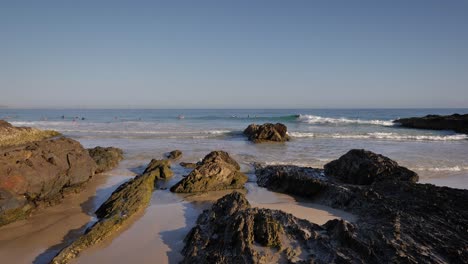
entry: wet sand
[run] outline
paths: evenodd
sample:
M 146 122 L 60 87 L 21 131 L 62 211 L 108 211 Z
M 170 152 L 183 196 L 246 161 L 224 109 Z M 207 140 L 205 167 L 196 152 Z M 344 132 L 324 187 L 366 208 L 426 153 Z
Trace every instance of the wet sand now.
M 176 165 L 172 167 L 176 175 L 167 182 L 158 182 L 158 189 L 154 192 L 150 206 L 111 239 L 107 240 L 103 243 L 84 251 L 73 263 L 178 263 L 182 258 L 180 252 L 184 245 L 183 240 L 185 236 L 194 225 L 199 214 L 205 209 L 209 208 L 213 202 L 232 191 L 221 191 L 190 195 L 172 193 L 166 188 L 176 183 L 188 170 Z M 30 219 L 17 222 L 0 228 L 0 257 L 3 263 L 47 263 L 67 243 L 81 234 L 93 219 L 93 213 L 101 203 L 105 201 L 118 185 L 132 177 L 142 169 L 146 163 L 141 161 L 131 160 L 126 160 L 116 169 L 106 174 L 98 175 L 91 181 L 83 192 L 66 197 L 63 203 L 57 206 L 44 209 L 34 215 Z M 242 190 L 252 206 L 280 210 L 318 224 L 323 224 L 329 220 L 337 218 L 341 218 L 352 222 L 356 220 L 355 216 L 346 212 L 310 202 L 289 195 L 272 192 L 257 186 L 253 175 L 249 175 L 250 180 L 246 185 L 246 189 Z

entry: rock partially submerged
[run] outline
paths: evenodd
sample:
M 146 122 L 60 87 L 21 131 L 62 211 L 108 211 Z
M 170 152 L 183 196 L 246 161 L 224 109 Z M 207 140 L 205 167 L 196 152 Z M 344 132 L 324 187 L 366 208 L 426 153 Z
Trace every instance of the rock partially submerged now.
M 65 193 L 69 191 L 78 189 L 94 175 L 96 169 L 96 165 L 89 155 L 86 149 L 83 148 L 79 142 L 68 138 L 60 137 L 61 138 L 37 141 L 24 144 L 24 145 L 0 149 L 0 226 L 21 219 L 26 218 L 35 207 L 42 205 L 52 205 L 60 201 Z
M 406 181 L 417 182 L 419 178 L 416 173 L 404 167 L 399 166 L 398 163 L 382 155 L 361 149 L 353 149 L 338 159 L 329 163 L 324 166 L 327 176 L 335 178 L 344 183 L 363 185 L 368 185 L 378 180 L 382 181 L 387 179 L 394 180 L 396 179 Z
M 239 171 L 240 167 L 238 163 L 228 155 L 230 154 L 223 151 L 213 151 L 202 160 L 192 172 L 171 188 L 171 192 L 184 193 L 199 192 L 242 188 L 247 180 L 247 176 Z
M 173 175 L 173 171 L 171 170 L 170 161 L 168 160 L 162 160 L 152 159 L 143 173 L 143 175 L 150 175 L 156 179 L 158 180 L 163 179 L 165 180 L 171 178 Z
M 9 123 L 3 120 L 0 120 L 0 147 L 14 146 L 36 141 L 38 141 L 60 135 L 58 132 L 50 130 L 41 130 L 33 128 L 27 127 L 17 127 L 13 126 Z
M 167 154 L 167 158 L 171 160 L 176 160 L 181 158 L 182 156 L 182 151 L 178 150 L 174 150 L 172 151 Z
M 369 152 L 351 151 L 352 155 L 348 154 L 328 165 L 334 175 L 316 173 L 317 169 L 288 166 L 270 166 L 256 170 L 259 185 L 277 191 L 299 195 L 323 204 L 346 210 L 355 214 L 359 217 L 357 222 L 351 225 L 343 225 L 334 231 L 335 236 L 347 238 L 342 243 L 348 243 L 351 247 L 341 255 L 346 257 L 346 262 L 356 262 L 353 258 L 358 254 L 359 258 L 357 262 L 384 263 L 465 263 L 468 258 L 468 190 L 461 190 L 427 184 L 417 184 L 414 177 L 408 177 L 409 170 L 401 168 L 394 162 L 385 157 Z M 317 256 L 309 256 L 309 260 L 317 260 Z M 359 243 L 352 242 L 348 239 L 358 239 Z M 331 225 L 329 221 L 325 226 L 327 229 Z M 294 188 L 283 186 L 303 186 Z M 354 155 L 357 152 L 365 156 Z
M 199 217 L 196 225 L 185 238 L 186 245 L 182 252 L 184 256 L 182 263 L 299 263 L 362 263 L 368 260 L 377 260 L 378 256 L 374 253 L 366 250 L 366 245 L 356 234 L 354 226 L 347 222 L 339 220 L 332 220 L 321 226 L 297 218 L 292 215 L 276 210 L 252 208 L 242 193 L 234 192 L 218 200 L 211 209 L 203 212 Z
M 88 149 L 89 154 L 93 159 L 97 165 L 96 173 L 101 173 L 112 169 L 116 167 L 123 158 L 123 152 L 121 149 L 113 147 L 102 147 L 98 146 L 94 148 Z
M 439 115 L 429 115 L 422 117 L 415 117 L 398 119 L 393 122 L 400 124 L 404 127 L 413 128 L 425 129 L 438 130 L 454 130 L 455 132 L 468 134 L 468 114 L 462 114 L 464 115 L 456 114 L 443 116 Z
M 193 169 L 197 167 L 199 165 L 196 163 L 190 163 L 184 162 L 180 162 L 179 165 L 185 168 Z
M 112 194 L 99 208 L 95 213 L 99 220 L 81 236 L 58 253 L 51 262 L 55 264 L 64 264 L 75 258 L 84 250 L 102 241 L 123 227 L 125 223 L 149 204 L 155 184 L 156 176 L 158 175 L 160 166 L 164 166 L 165 162 L 159 163 L 156 167 L 156 163 L 154 159 L 148 166 L 147 172 L 134 178 L 118 187 Z
M 289 137 L 287 133 L 287 127 L 283 124 L 279 123 L 275 124 L 267 123 L 262 125 L 252 124 L 245 129 L 243 133 L 247 136 L 249 140 L 255 143 L 270 142 L 282 142 L 289 141 Z

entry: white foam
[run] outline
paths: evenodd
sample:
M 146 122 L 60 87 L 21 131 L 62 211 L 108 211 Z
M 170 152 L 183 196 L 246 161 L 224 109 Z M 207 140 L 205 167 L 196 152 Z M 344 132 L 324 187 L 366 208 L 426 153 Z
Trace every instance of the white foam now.
M 455 166 L 451 167 L 422 167 L 414 168 L 413 170 L 423 171 L 442 172 L 446 171 L 455 172 L 464 171 L 468 170 L 468 167 L 460 166 Z
M 348 139 L 374 139 L 391 140 L 402 141 L 406 140 L 425 141 L 448 141 L 467 140 L 468 136 L 463 134 L 449 135 L 420 135 L 400 134 L 388 132 L 375 132 L 363 134 L 346 134 L 336 133 L 328 134 L 322 133 L 322 134 L 307 132 L 287 132 L 291 137 L 298 138 L 325 138 Z
M 390 126 L 394 126 L 393 120 L 364 120 L 358 119 L 338 118 L 334 118 L 324 117 L 312 115 L 300 115 L 298 119 L 299 120 L 306 123 L 313 124 L 362 124 L 373 125 Z

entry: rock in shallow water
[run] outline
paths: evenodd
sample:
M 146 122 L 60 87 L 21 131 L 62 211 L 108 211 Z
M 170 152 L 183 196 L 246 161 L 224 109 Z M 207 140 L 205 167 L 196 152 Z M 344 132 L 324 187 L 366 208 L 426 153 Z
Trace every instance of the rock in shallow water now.
M 96 173 L 101 173 L 112 169 L 116 167 L 123 158 L 123 152 L 121 149 L 113 147 L 102 147 L 98 146 L 94 148 L 88 149 L 89 154 L 93 159 L 97 165 Z
M 223 151 L 213 151 L 205 157 L 195 169 L 183 179 L 171 188 L 171 192 L 184 193 L 210 191 L 230 189 L 238 189 L 243 187 L 248 178 L 245 174 L 241 173 L 239 164 L 229 156 L 229 154 Z
M 337 160 L 332 161 L 324 166 L 327 176 L 336 178 L 338 180 L 344 183 L 363 185 L 368 185 L 378 180 L 399 180 L 417 182 L 419 178 L 416 173 L 404 167 L 399 166 L 398 163 L 382 155 L 376 154 L 372 152 L 361 149 L 353 149 L 348 152 Z
M 174 150 L 172 151 L 167 154 L 167 158 L 171 160 L 176 160 L 182 157 L 182 151 L 178 150 Z
M 468 114 L 461 115 L 459 114 L 455 114 L 451 115 L 444 116 L 436 115 L 429 115 L 422 117 L 415 117 L 398 119 L 393 122 L 400 124 L 404 127 L 424 129 L 439 130 L 453 130 L 456 132 L 468 134 Z
M 168 160 L 160 160 L 152 159 L 143 173 L 143 175 L 148 175 L 148 174 L 154 177 L 158 180 L 161 179 L 168 179 L 172 177 L 173 175 L 173 171 L 171 170 L 170 161 Z
M 284 142 L 289 140 L 289 137 L 287 133 L 287 127 L 283 124 L 279 123 L 275 124 L 268 123 L 261 125 L 251 124 L 245 129 L 243 133 L 247 136 L 249 140 L 255 143 L 270 142 Z
M 292 166 L 270 166 L 257 169 L 258 184 L 271 190 L 298 195 L 312 199 L 316 202 L 346 210 L 357 215 L 359 220 L 351 226 L 338 224 L 339 229 L 333 233 L 344 240 L 339 243 L 346 243 L 350 248 L 346 254 L 358 254 L 364 262 L 375 263 L 467 263 L 468 255 L 468 190 L 461 190 L 427 184 L 417 184 L 406 168 L 399 167 L 394 161 L 371 152 L 356 151 L 365 156 L 355 155 L 354 151 L 350 151 L 353 155 L 347 154 L 333 163 L 334 178 L 325 173 L 322 177 L 316 173 L 319 169 L 303 168 Z M 351 243 L 349 239 L 357 239 L 363 243 Z M 353 230 L 350 234 L 339 230 Z M 324 225 L 328 231 L 331 222 Z M 318 261 L 315 256 L 311 256 L 310 260 Z

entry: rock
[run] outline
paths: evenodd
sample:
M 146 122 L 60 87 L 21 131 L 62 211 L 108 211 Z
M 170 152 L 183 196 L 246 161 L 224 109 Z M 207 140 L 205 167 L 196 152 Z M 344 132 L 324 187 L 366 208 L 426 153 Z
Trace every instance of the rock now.
M 150 175 L 156 179 L 158 180 L 161 179 L 168 179 L 173 176 L 173 172 L 171 169 L 169 160 L 160 160 L 152 159 L 143 173 L 143 175 Z
M 462 114 L 464 115 L 456 114 L 451 115 L 442 116 L 438 115 L 429 115 L 422 117 L 415 117 L 398 119 L 393 122 L 396 123 L 401 124 L 401 126 L 411 128 L 427 129 L 436 130 L 454 130 L 455 132 L 468 134 L 468 114 Z
M 0 147 L 5 147 L 18 145 L 41 140 L 49 138 L 60 135 L 58 132 L 49 130 L 41 130 L 33 128 L 27 127 L 14 127 L 9 123 L 3 120 L 0 120 Z
M 184 178 L 170 189 L 172 192 L 183 193 L 210 191 L 230 189 L 238 189 L 243 187 L 248 178 L 245 174 L 241 173 L 239 164 L 229 156 L 229 154 L 223 151 L 213 151 L 207 155 L 197 167 Z
M 412 174 L 387 158 L 370 152 L 359 150 L 347 154 L 334 163 L 332 172 L 340 172 L 338 176 L 325 173 L 323 178 L 314 176 L 310 168 L 297 168 L 293 166 L 257 168 L 258 184 L 270 189 L 301 196 L 322 204 L 345 210 L 358 216 L 357 222 L 352 224 L 330 221 L 323 226 L 327 231 L 330 243 L 348 247 L 340 256 L 347 262 L 382 263 L 465 263 L 468 256 L 468 190 L 462 190 L 415 183 Z M 308 261 L 317 261 L 316 254 L 309 256 Z M 361 177 L 357 172 L 370 176 Z M 298 188 L 284 187 L 282 185 L 293 186 Z M 349 169 L 350 174 L 343 173 Z M 311 176 L 313 180 L 305 181 Z M 307 191 L 311 189 L 319 191 Z
M 329 163 L 324 166 L 326 174 L 339 180 L 344 183 L 363 185 L 367 185 L 371 184 L 377 180 L 383 180 L 388 179 L 393 180 L 397 178 L 402 181 L 407 181 L 416 182 L 419 178 L 416 173 L 406 168 L 399 166 L 398 163 L 384 156 L 368 151 L 361 149 L 353 149 L 338 159 Z
M 34 208 L 40 205 L 51 205 L 57 203 L 62 199 L 65 192 L 79 188 L 91 178 L 94 174 L 96 169 L 96 165 L 89 155 L 86 149 L 83 148 L 79 142 L 63 137 L 55 139 L 50 139 L 27 143 L 24 145 L 0 149 L 0 226 L 28 216 Z
M 303 263 L 362 263 L 366 260 L 374 261 L 378 258 L 371 252 L 361 252 L 354 248 L 367 248 L 357 236 L 353 225 L 345 221 L 335 220 L 327 222 L 323 227 L 298 218 L 278 210 L 252 208 L 242 194 L 235 192 L 218 200 L 211 209 L 203 212 L 199 217 L 196 225 L 185 238 L 185 246 L 182 252 L 184 256 L 182 263 L 299 263 L 303 260 Z
M 167 154 L 167 158 L 171 160 L 176 160 L 180 158 L 181 158 L 182 154 L 182 151 L 178 150 L 174 150 L 172 151 Z
M 96 173 L 100 173 L 111 170 L 116 167 L 123 158 L 123 152 L 121 149 L 113 147 L 102 147 L 98 146 L 88 150 L 89 154 L 93 159 L 97 165 Z
M 96 212 L 96 216 L 100 219 L 82 235 L 68 246 L 61 250 L 53 259 L 50 263 L 57 264 L 63 264 L 68 262 L 79 255 L 81 251 L 102 241 L 118 230 L 136 214 L 145 208 L 150 202 L 155 183 L 155 175 L 151 173 L 136 176 L 136 177 L 120 186 L 112 193 L 111 197 L 102 204 Z
M 283 124 L 279 123 L 275 124 L 268 123 L 261 125 L 251 124 L 245 129 L 243 133 L 247 136 L 249 140 L 255 143 L 270 142 L 282 142 L 289 141 L 289 137 L 287 133 L 287 127 Z
M 197 167 L 199 165 L 196 163 L 190 163 L 184 162 L 180 162 L 179 165 L 183 167 L 193 169 Z
M 278 165 L 274 166 L 260 167 L 256 169 L 257 183 L 259 186 L 267 188 L 274 191 L 299 195 L 311 196 L 318 193 L 323 190 L 328 186 L 327 181 L 323 174 L 323 170 L 287 165 Z

